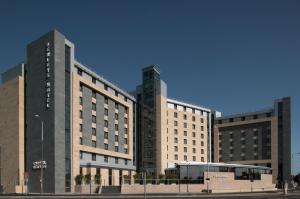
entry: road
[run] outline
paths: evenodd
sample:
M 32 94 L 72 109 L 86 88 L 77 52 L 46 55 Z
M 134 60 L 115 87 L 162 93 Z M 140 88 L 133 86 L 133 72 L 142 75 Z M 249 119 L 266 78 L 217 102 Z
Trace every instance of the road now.
M 195 195 L 191 194 L 187 195 L 180 194 L 168 195 L 148 195 L 147 198 L 155 198 L 153 199 L 168 198 L 178 199 L 180 198 L 197 199 L 201 198 L 206 199 L 204 198 L 215 199 L 237 199 L 241 198 L 250 199 L 300 199 L 300 192 L 295 192 L 297 193 L 290 193 L 287 195 L 282 195 L 282 193 L 261 193 L 227 194 L 218 194 L 204 195 L 206 194 Z M 144 198 L 144 196 L 138 195 L 109 195 L 111 196 L 89 195 L 46 195 L 42 196 L 38 195 L 24 196 L 13 196 L 5 195 L 1 196 L 0 194 L 0 199 L 4 198 L 7 199 L 44 199 L 48 198 L 63 199 L 83 199 L 81 198 L 90 199 L 109 199 L 118 198 L 123 199 L 121 198 L 128 199 L 140 199 Z

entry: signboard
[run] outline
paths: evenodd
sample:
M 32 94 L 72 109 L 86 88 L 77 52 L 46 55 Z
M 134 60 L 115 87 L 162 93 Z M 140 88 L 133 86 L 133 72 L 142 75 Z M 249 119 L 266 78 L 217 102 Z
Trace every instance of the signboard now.
M 45 94 L 46 92 L 46 109 L 49 109 L 50 107 L 51 88 L 50 78 L 51 76 L 50 71 L 51 73 L 50 66 L 50 54 L 51 56 L 50 49 L 50 44 L 48 41 L 46 45 L 45 56 L 46 61 L 45 59 L 46 66 L 45 64 L 46 72 L 46 83 L 45 87 L 46 91 Z
M 47 168 L 47 166 L 46 161 L 35 161 L 37 162 L 33 162 L 32 167 L 32 169 L 41 169 L 41 165 L 44 169 Z

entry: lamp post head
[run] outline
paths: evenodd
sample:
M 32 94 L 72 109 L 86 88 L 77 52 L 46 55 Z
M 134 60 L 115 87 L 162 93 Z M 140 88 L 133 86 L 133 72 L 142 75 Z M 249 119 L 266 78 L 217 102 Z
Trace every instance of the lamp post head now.
M 38 118 L 41 116 L 39 114 L 35 114 L 35 117 Z

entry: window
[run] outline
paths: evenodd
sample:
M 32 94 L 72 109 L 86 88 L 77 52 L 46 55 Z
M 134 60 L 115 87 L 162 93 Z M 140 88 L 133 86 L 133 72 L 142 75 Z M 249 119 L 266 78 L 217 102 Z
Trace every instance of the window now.
M 104 138 L 107 139 L 108 139 L 108 132 L 104 132 Z
M 115 131 L 118 131 L 119 129 L 119 128 L 118 124 L 115 124 Z
M 92 135 L 95 136 L 96 136 L 96 128 L 92 128 Z
M 176 153 L 174 156 L 175 161 L 176 160 L 178 160 L 178 155 Z
M 129 160 L 125 159 L 125 165 L 128 165 L 128 161 Z
M 96 104 L 94 103 L 92 103 L 92 110 L 95 111 L 96 111 Z
M 202 140 L 201 142 L 201 146 L 204 146 L 204 142 Z
M 187 118 L 187 115 L 185 113 L 183 116 L 184 120 L 188 119 Z
M 176 129 L 174 129 L 174 134 L 177 135 L 178 135 L 178 130 Z
M 184 139 L 184 144 L 187 144 L 187 139 Z
M 128 129 L 126 128 L 124 128 L 124 134 L 127 134 L 128 133 Z
M 105 90 L 108 91 L 108 85 L 105 84 L 104 87 Z
M 202 117 L 201 119 L 201 123 L 204 123 L 204 119 Z
M 241 117 L 241 121 L 245 121 L 245 117 L 243 117 L 245 116 Z
M 184 128 L 187 128 L 187 123 L 184 123 Z
M 176 136 L 174 139 L 174 143 L 178 143 L 178 138 Z
M 108 104 L 108 98 L 106 96 L 104 102 L 106 104 Z
M 176 146 L 174 146 L 174 151 L 177 152 L 178 151 L 178 147 Z
M 204 126 L 201 126 L 201 131 L 204 131 Z
M 96 141 L 93 140 L 92 143 L 92 147 L 96 148 Z
M 187 152 L 187 147 L 184 147 L 184 152 Z
M 105 143 L 104 145 L 104 149 L 107 150 L 108 150 L 108 144 Z
M 178 105 L 174 104 L 174 109 L 177 110 L 177 106 Z
M 118 109 L 119 107 L 118 103 L 115 103 L 115 109 Z
M 81 97 L 80 96 L 79 101 L 80 105 L 84 104 L 83 103 L 83 98 Z
M 115 92 L 115 96 L 118 96 L 118 92 L 116 90 Z
M 201 134 L 201 138 L 204 139 L 204 134 Z
M 115 158 L 115 164 L 119 164 L 119 159 L 117 158 Z
M 82 76 L 82 70 L 78 68 L 77 73 L 78 75 Z
M 96 161 L 96 154 L 92 153 L 92 161 Z
M 115 120 L 118 120 L 119 117 L 117 116 L 119 116 L 118 113 L 115 113 Z
M 96 78 L 92 77 L 92 81 L 95 85 L 96 83 Z
M 192 126 L 193 129 L 196 129 L 196 125 L 194 123 Z
M 204 149 L 201 149 L 201 154 L 204 154 Z
M 184 136 L 187 136 L 187 131 L 184 131 Z
M 83 138 L 81 136 L 79 141 L 80 145 L 84 144 L 83 143 Z
M 124 148 L 124 153 L 127 154 L 128 154 L 128 149 L 126 148 Z
M 128 144 L 128 139 L 126 138 L 124 138 L 124 144 Z
M 187 157 L 188 156 L 184 155 L 184 161 L 187 161 Z
M 195 109 L 192 109 L 192 113 L 195 114 Z
M 196 153 L 196 148 L 193 148 L 193 153 Z
M 196 156 L 193 156 L 193 161 L 196 161 Z
M 104 126 L 108 128 L 108 121 L 106 120 L 104 120 Z
M 125 117 L 124 119 L 124 123 L 127 124 L 128 122 L 128 118 Z
M 128 98 L 126 97 L 124 97 L 124 101 L 127 102 Z
M 96 116 L 93 115 L 92 118 L 92 122 L 95 123 L 96 123 Z
M 192 121 L 195 121 L 195 116 L 192 116 Z
M 104 156 L 104 162 L 108 162 L 108 156 Z
M 115 141 L 118 142 L 119 140 L 119 139 L 118 135 L 115 135 Z
M 80 151 L 80 159 L 83 159 L 83 152 Z
M 195 137 L 196 137 L 196 133 L 194 132 L 192 132 L 192 136 Z
M 115 146 L 115 152 L 119 152 L 119 147 L 117 146 Z
M 80 92 L 84 91 L 83 90 L 83 86 L 84 85 L 80 84 Z
M 192 141 L 193 145 L 196 145 L 196 140 L 194 140 Z
M 79 124 L 80 130 L 80 132 L 83 132 L 83 124 Z
M 92 93 L 92 98 L 96 98 L 96 91 L 93 90 Z
M 178 117 L 178 113 L 176 112 L 174 112 L 174 118 L 177 118 Z
M 107 116 L 108 116 L 108 109 L 106 107 L 104 110 L 104 115 Z
M 204 162 L 204 157 L 201 157 L 201 162 Z
M 80 115 L 79 113 L 81 120 L 83 117 L 83 111 L 81 110 L 79 111 Z
M 174 121 L 174 126 L 178 126 L 178 122 L 176 121 Z

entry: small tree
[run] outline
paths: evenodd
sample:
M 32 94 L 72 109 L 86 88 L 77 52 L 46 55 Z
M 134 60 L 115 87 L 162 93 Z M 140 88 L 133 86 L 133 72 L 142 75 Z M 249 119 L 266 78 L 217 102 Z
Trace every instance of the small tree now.
M 80 174 L 76 176 L 75 179 L 76 185 L 81 185 L 82 184 L 83 176 L 84 175 Z
M 91 174 L 87 174 L 86 175 L 85 174 L 83 178 L 84 178 L 85 185 L 86 184 L 90 184 L 91 182 Z

